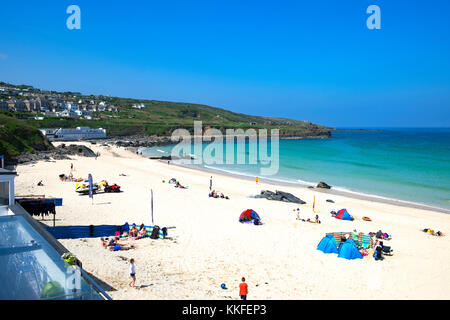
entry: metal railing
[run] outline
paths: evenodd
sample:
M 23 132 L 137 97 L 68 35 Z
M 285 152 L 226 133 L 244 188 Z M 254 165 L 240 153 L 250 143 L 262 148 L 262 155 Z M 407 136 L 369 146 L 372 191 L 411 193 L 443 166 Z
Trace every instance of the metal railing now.
M 93 288 L 96 291 L 106 300 L 112 300 L 112 299 L 96 282 L 81 268 L 80 267 L 80 271 L 82 275 L 82 276 Z

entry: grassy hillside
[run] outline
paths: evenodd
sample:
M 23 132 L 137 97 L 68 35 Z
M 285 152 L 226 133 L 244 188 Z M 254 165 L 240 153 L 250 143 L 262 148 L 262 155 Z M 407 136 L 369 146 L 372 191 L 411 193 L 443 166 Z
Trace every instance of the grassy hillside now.
M 148 100 L 141 100 L 113 97 L 105 99 L 107 102 L 120 107 L 120 112 L 113 114 L 106 112 L 93 114 L 98 119 L 94 120 L 59 118 L 46 118 L 42 121 L 26 120 L 30 125 L 36 127 L 70 127 L 85 126 L 106 128 L 109 136 L 136 135 L 164 135 L 169 136 L 176 128 L 183 128 L 193 131 L 193 121 L 203 121 L 203 128 L 212 127 L 223 130 L 229 128 L 265 128 L 270 129 L 275 128 L 280 129 L 280 134 L 286 136 L 293 136 L 318 135 L 328 132 L 331 128 L 326 127 L 307 122 L 289 119 L 254 116 L 247 115 L 205 105 Z M 141 110 L 130 107 L 136 103 L 144 103 L 147 107 Z
M 14 118 L 6 113 L 0 113 L 0 155 L 4 155 L 7 160 L 17 156 L 24 152 L 35 152 L 35 150 L 47 150 L 53 148 L 53 147 L 46 137 L 43 136 L 39 130 L 23 121 Z

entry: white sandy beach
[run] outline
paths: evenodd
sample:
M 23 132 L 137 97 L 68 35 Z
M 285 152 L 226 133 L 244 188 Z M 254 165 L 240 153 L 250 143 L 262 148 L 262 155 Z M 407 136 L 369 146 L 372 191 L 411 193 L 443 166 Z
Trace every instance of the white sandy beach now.
M 150 188 L 154 193 L 155 224 L 164 227 L 175 227 L 167 231 L 174 240 L 158 240 L 144 239 L 133 241 L 137 249 L 126 251 L 110 252 L 101 246 L 99 238 L 62 240 L 60 242 L 81 260 L 84 269 L 118 290 L 108 292 L 113 299 L 238 299 L 238 285 L 242 276 L 246 277 L 249 288 L 249 299 L 450 299 L 450 216 L 444 213 L 322 193 L 302 187 L 271 185 L 213 173 L 213 188 L 229 196 L 230 200 L 209 198 L 209 173 L 144 158 L 122 148 L 107 148 L 80 141 L 101 155 L 98 159 L 75 157 L 71 160 L 62 160 L 19 166 L 17 170 L 16 195 L 42 195 L 63 198 L 63 207 L 57 207 L 56 225 L 121 225 L 125 222 L 150 225 Z M 370 257 L 359 260 L 347 260 L 315 250 L 326 232 L 356 230 L 360 232 L 375 232 L 379 230 L 392 234 L 393 239 L 384 243 L 394 248 L 394 255 L 379 262 Z M 75 191 L 75 182 L 61 182 L 57 176 L 62 173 L 69 174 L 71 162 L 74 166 L 74 177 L 86 178 L 90 172 L 96 182 L 106 180 L 120 185 L 123 193 L 96 194 L 93 201 L 87 196 L 80 196 Z M 306 201 L 306 206 L 248 197 L 266 189 L 287 191 Z M 266 224 L 259 226 L 238 223 L 239 215 L 246 209 L 254 209 Z M 314 194 L 321 224 L 297 221 L 293 209 L 300 207 L 301 218 L 313 218 L 312 203 Z M 128 288 L 128 258 L 135 258 L 138 289 Z M 334 219 L 328 212 L 345 208 L 357 219 L 353 222 Z M 435 237 L 421 232 L 425 227 L 444 232 L 447 236 Z M 173 176 L 189 189 L 176 189 L 166 182 Z M 372 222 L 362 221 L 363 216 L 371 217 Z M 225 283 L 229 290 L 220 289 L 221 283 Z M 36 186 L 41 179 L 44 187 Z M 333 199 L 335 203 L 328 203 L 325 199 Z M 52 225 L 50 217 L 44 223 Z

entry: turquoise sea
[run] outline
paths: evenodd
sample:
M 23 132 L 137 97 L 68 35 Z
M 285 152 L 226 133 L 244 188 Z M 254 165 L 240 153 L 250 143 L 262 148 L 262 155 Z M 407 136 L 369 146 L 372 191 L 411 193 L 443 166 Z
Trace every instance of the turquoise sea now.
M 450 128 L 381 128 L 377 130 L 359 131 L 342 131 L 332 132 L 332 138 L 325 139 L 279 140 L 279 169 L 276 174 L 264 178 L 288 182 L 315 185 L 320 181 L 324 181 L 335 188 L 343 190 L 424 204 L 446 209 L 450 209 Z M 243 175 L 264 177 L 260 172 L 260 166 L 269 167 L 267 163 L 259 161 L 256 165 L 248 162 L 244 164 L 196 164 L 195 166 L 210 168 Z M 169 155 L 173 146 L 142 148 L 143 154 L 151 156 Z M 246 142 L 240 155 L 248 155 L 253 143 Z M 207 148 L 209 143 L 203 143 L 202 149 Z M 238 143 L 234 143 L 236 151 Z M 190 153 L 194 155 L 194 147 Z M 224 153 L 226 148 L 224 143 Z

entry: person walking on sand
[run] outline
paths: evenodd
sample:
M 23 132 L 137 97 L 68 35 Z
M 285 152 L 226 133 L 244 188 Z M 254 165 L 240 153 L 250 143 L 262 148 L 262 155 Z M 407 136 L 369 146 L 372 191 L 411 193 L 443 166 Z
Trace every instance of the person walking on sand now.
M 212 189 L 212 175 L 210 178 L 210 185 L 209 186 L 211 192 Z
M 239 284 L 239 295 L 242 300 L 247 300 L 248 290 L 248 286 L 246 282 L 245 284 L 245 277 L 242 277 L 242 283 Z
M 134 259 L 130 259 L 130 266 L 129 271 L 131 280 L 129 284 L 130 287 L 135 288 L 136 274 L 135 266 L 134 261 Z
M 296 215 L 296 220 L 301 220 L 300 215 L 300 211 L 298 207 L 297 209 L 297 214 L 296 212 L 297 217 Z
M 71 172 L 73 169 L 73 163 L 71 163 Z
M 256 182 L 256 184 L 258 184 L 259 178 L 257 176 L 255 180 Z

